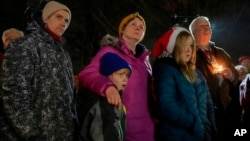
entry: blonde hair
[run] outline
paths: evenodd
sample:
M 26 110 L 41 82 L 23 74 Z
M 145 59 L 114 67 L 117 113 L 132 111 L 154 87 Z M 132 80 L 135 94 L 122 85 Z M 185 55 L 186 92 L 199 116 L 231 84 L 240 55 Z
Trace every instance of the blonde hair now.
M 4 46 L 5 49 L 9 44 L 11 42 L 16 39 L 21 37 L 25 35 L 24 34 L 23 31 L 21 31 L 15 28 L 12 28 L 5 30 L 2 35 L 2 39 Z M 11 41 L 8 41 L 9 40 Z
M 180 32 L 176 39 L 176 40 L 173 52 L 173 57 L 176 61 L 176 62 L 185 78 L 190 82 L 192 83 L 198 80 L 195 70 L 196 56 L 196 46 L 193 38 L 190 32 L 185 31 L 181 31 L 183 32 Z M 192 54 L 190 59 L 187 63 L 182 61 L 181 58 L 181 54 L 182 54 L 184 50 L 183 46 L 186 41 L 187 43 L 188 38 L 192 38 L 193 43 L 192 48 Z

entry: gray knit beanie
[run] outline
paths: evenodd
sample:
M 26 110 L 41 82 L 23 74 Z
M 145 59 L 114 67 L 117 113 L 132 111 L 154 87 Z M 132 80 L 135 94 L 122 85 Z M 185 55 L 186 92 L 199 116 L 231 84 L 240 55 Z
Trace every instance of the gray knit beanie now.
M 66 10 L 69 14 L 69 24 L 71 20 L 71 12 L 69 8 L 67 6 L 55 1 L 49 1 L 44 7 L 42 11 L 42 17 L 43 21 L 44 21 L 55 12 L 58 10 Z

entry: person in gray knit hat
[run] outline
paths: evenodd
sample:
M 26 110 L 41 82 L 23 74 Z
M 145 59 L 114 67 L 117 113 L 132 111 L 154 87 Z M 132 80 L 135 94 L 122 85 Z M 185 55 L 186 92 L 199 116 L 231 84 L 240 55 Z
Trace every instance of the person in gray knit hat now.
M 58 36 L 61 36 L 68 27 L 70 23 L 71 19 L 71 12 L 68 7 L 58 2 L 54 1 L 49 1 L 44 7 L 42 11 L 42 19 L 45 24 L 45 28 L 50 30 L 55 34 Z M 64 25 L 59 25 L 59 23 L 56 27 L 53 23 L 52 25 L 51 22 L 53 16 L 55 16 L 55 18 L 58 18 L 58 21 L 64 22 Z
M 1 81 L 0 90 L 0 108 L 0 140 L 13 140 L 52 141 L 76 141 L 75 131 L 77 120 L 76 112 L 74 102 L 73 87 L 73 74 L 72 63 L 69 55 L 63 47 L 64 44 L 62 35 L 69 26 L 71 18 L 71 13 L 68 7 L 61 3 L 54 1 L 48 1 L 42 11 L 35 11 L 32 15 L 32 21 L 27 24 L 26 32 L 28 33 L 18 40 L 13 41 L 6 50 L 2 66 L 2 72 L 0 77 Z
M 58 36 L 61 36 L 68 26 L 69 26 L 71 19 L 71 12 L 68 7 L 62 4 L 55 1 L 51 1 L 49 2 L 48 2 L 45 6 L 42 11 L 42 19 L 45 24 L 46 29 L 47 28 L 53 28 L 52 26 L 48 27 L 50 22 L 51 16 L 53 15 L 57 15 L 54 13 L 58 13 L 58 11 L 59 11 L 63 12 L 63 16 L 65 13 L 66 19 L 62 19 L 60 20 L 65 20 L 65 24 L 64 28 L 65 30 L 61 30 L 61 32 L 57 31 L 54 31 L 55 34 L 58 34 Z M 53 29 L 49 29 L 51 30 Z

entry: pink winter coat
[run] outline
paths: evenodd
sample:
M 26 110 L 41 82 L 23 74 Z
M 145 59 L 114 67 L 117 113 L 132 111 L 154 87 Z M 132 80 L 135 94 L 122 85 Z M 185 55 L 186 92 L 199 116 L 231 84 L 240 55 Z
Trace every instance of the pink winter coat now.
M 99 52 L 95 55 L 91 62 L 80 72 L 79 77 L 79 82 L 81 87 L 89 88 L 90 90 L 103 96 L 104 96 L 104 92 L 107 87 L 114 84 L 107 78 L 99 73 L 100 59 L 104 54 L 108 52 L 112 52 L 117 54 L 128 62 L 132 67 L 132 73 L 130 77 L 122 98 L 123 103 L 126 107 L 127 112 L 126 115 L 127 121 L 125 139 L 126 137 L 126 141 L 154 141 L 154 124 L 149 112 L 148 103 L 148 79 L 150 78 L 152 71 L 151 66 L 149 60 L 149 52 L 143 45 L 139 44 L 136 47 L 140 49 L 141 54 L 136 57 L 125 44 L 121 39 L 121 47 L 115 47 L 110 45 L 101 48 Z

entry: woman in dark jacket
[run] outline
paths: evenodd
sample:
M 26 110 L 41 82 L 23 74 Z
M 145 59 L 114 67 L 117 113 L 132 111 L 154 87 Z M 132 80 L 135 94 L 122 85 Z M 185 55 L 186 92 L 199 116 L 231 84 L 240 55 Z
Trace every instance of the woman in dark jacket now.
M 174 27 L 170 30 L 157 41 L 155 45 L 153 54 L 156 59 L 153 66 L 154 78 L 154 89 L 157 97 L 160 114 L 159 121 L 156 130 L 156 137 L 158 141 L 211 141 L 213 132 L 215 132 L 215 126 L 213 105 L 206 82 L 201 72 L 195 69 L 195 55 L 196 51 L 194 41 L 190 33 L 185 28 L 179 27 Z

